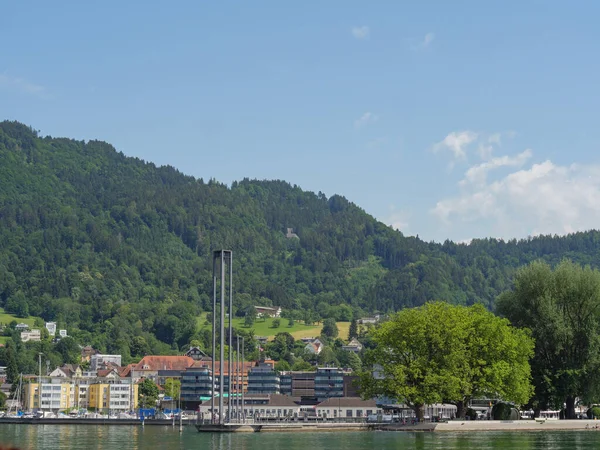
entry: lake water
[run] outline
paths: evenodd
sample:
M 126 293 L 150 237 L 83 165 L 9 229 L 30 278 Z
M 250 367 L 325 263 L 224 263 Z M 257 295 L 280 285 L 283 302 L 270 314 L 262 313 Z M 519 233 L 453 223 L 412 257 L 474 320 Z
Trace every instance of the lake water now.
M 191 449 L 226 450 L 293 450 L 300 449 L 321 450 L 344 449 L 510 449 L 589 449 L 600 448 L 600 431 L 514 432 L 425 433 L 391 432 L 301 433 L 206 434 L 196 432 L 193 427 L 188 427 L 181 433 L 171 427 L 155 426 L 138 427 L 128 426 L 52 425 L 14 425 L 0 424 L 0 443 L 13 445 L 25 450 L 92 450 L 117 449 L 140 450 L 152 449 L 169 450 Z

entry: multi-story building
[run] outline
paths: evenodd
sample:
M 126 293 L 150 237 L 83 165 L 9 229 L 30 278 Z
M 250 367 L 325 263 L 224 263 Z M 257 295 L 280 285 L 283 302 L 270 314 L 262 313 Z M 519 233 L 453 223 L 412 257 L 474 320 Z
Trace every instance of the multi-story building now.
M 114 383 L 96 383 L 89 385 L 88 394 L 89 401 L 87 407 L 100 412 L 124 412 L 133 410 L 137 408 L 138 390 L 138 385 L 122 380 Z
M 102 368 L 102 365 L 106 363 L 113 363 L 117 365 L 117 366 L 121 366 L 121 355 L 94 354 L 90 356 L 90 370 L 95 371 Z
M 285 394 L 294 397 L 315 398 L 315 372 L 294 371 L 292 372 L 285 372 L 280 375 L 280 390 L 281 394 Z
M 181 394 L 180 394 L 182 405 L 184 409 L 192 409 L 196 410 L 201 403 L 212 396 L 213 377 L 210 369 L 208 367 L 190 367 L 181 373 Z
M 56 322 L 47 322 L 46 321 L 45 326 L 48 331 L 50 336 L 53 337 L 55 336 L 57 328 L 57 326 Z
M 264 363 L 259 363 L 258 366 L 252 368 L 248 373 L 248 384 L 247 391 L 251 394 L 280 394 L 280 375 L 273 369 L 272 365 Z
M 344 393 L 344 375 L 342 370 L 338 368 L 321 367 L 317 369 L 314 380 L 314 393 L 316 398 L 321 401 L 334 397 L 343 397 Z
M 22 342 L 35 341 L 41 341 L 41 331 L 38 329 L 33 329 L 29 331 L 22 331 L 20 335 L 21 339 Z
M 47 380 L 50 382 L 41 382 L 41 398 L 40 396 L 39 383 L 29 383 L 25 384 L 25 396 L 24 409 L 32 411 L 60 411 L 68 409 L 74 406 L 75 401 L 74 397 L 75 393 L 73 383 L 62 380 L 58 382 L 51 382 L 54 380 Z

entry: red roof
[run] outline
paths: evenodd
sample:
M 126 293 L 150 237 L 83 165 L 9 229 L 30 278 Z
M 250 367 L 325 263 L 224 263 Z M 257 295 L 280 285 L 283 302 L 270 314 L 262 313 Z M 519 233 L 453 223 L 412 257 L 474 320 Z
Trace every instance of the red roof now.
M 141 370 L 183 370 L 193 365 L 194 361 L 191 357 L 185 356 L 145 356 L 141 361 L 133 366 L 131 370 L 141 371 Z M 148 366 L 148 368 L 144 369 L 144 366 Z
M 137 365 L 135 364 L 130 364 L 125 367 L 121 368 L 121 369 L 119 372 L 119 376 L 122 377 L 126 377 L 130 376 L 131 372 L 131 370 Z

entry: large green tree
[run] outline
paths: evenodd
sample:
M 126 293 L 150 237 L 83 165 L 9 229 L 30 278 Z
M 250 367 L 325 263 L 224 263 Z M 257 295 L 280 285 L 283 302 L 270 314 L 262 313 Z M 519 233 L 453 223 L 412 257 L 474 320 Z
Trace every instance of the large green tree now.
M 471 307 L 455 306 L 442 302 L 426 303 L 423 307 L 403 310 L 373 330 L 372 342 L 375 347 L 367 353 L 367 361 L 375 370 L 361 373 L 361 389 L 364 396 L 385 395 L 403 401 L 413 408 L 418 417 L 422 418 L 424 405 L 443 401 L 456 403 L 459 416 L 464 415 L 464 407 L 470 398 L 483 395 L 498 397 L 521 404 L 527 402 L 531 394 L 529 359 L 532 355 L 533 342 L 527 332 L 510 326 L 507 320 L 495 316 L 478 305 Z
M 181 380 L 172 378 L 166 378 L 164 387 L 165 395 L 174 399 L 178 401 L 181 387 Z
M 535 386 L 535 394 L 532 405 L 535 410 L 566 407 L 566 418 L 575 418 L 575 402 L 578 397 L 585 401 L 600 400 L 600 272 L 565 260 L 554 270 L 545 262 L 535 262 L 523 268 L 517 273 L 514 288 L 499 297 L 496 308 L 516 326 L 530 328 L 535 341 L 535 354 L 532 360 L 532 373 Z
M 138 391 L 139 402 L 142 407 L 154 407 L 158 398 L 159 390 L 156 384 L 150 379 L 146 378 L 139 384 Z

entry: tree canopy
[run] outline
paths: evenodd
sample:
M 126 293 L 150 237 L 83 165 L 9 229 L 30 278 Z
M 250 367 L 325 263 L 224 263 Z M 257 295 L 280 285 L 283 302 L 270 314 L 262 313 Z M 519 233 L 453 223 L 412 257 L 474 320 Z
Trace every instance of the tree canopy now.
M 535 390 L 532 406 L 537 410 L 551 408 L 562 409 L 566 403 L 566 418 L 575 418 L 575 399 L 579 397 L 586 402 L 598 401 L 600 381 L 600 272 L 565 260 L 554 270 L 545 262 L 535 262 L 518 271 L 514 289 L 505 293 L 498 299 L 497 310 L 509 319 L 515 326 L 530 328 L 535 341 L 535 353 L 531 363 Z
M 367 362 L 376 369 L 363 372 L 361 376 L 363 396 L 384 395 L 404 401 L 414 409 L 418 417 L 422 417 L 424 405 L 443 401 L 457 404 L 459 416 L 463 416 L 468 399 L 478 396 L 490 396 L 522 404 L 528 401 L 532 393 L 529 360 L 533 353 L 533 341 L 526 331 L 513 328 L 507 320 L 495 316 L 480 305 L 470 307 L 456 306 L 441 302 L 434 302 L 415 309 L 405 309 L 374 329 L 372 335 L 374 348 L 367 353 Z

